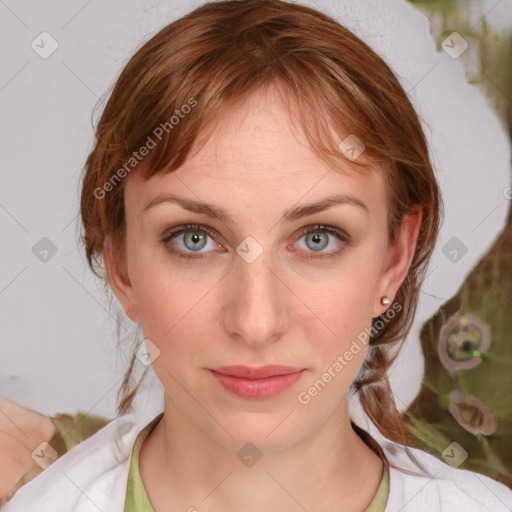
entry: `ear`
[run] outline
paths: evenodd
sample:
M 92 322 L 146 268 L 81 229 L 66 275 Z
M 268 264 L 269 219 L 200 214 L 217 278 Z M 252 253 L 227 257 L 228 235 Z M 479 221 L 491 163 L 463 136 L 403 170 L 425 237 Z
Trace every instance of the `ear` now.
M 140 320 L 136 305 L 135 294 L 126 269 L 126 265 L 125 256 L 120 254 L 115 250 L 113 241 L 110 236 L 106 236 L 102 254 L 105 267 L 110 285 L 114 293 L 121 304 L 127 316 L 135 323 L 139 323 Z
M 388 296 L 391 305 L 398 290 L 406 277 L 416 249 L 416 245 L 422 220 L 423 210 L 420 209 L 416 212 L 405 215 L 401 227 L 400 232 L 397 238 L 389 248 L 387 256 L 381 274 L 377 283 L 374 309 L 372 315 L 373 317 L 377 317 L 383 314 L 389 307 L 389 305 L 382 305 L 379 299 L 383 296 Z

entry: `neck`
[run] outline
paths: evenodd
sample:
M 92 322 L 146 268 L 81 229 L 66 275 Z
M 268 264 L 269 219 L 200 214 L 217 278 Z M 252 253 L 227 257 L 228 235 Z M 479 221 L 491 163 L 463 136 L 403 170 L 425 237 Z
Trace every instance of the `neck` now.
M 170 502 L 175 510 L 223 510 L 253 512 L 270 509 L 326 511 L 336 509 L 364 510 L 375 494 L 382 476 L 383 464 L 379 456 L 363 442 L 351 426 L 346 403 L 339 406 L 324 424 L 299 442 L 281 449 L 262 453 L 259 460 L 248 458 L 245 464 L 237 456 L 237 452 L 214 439 L 186 416 L 170 397 L 166 396 L 163 417 L 142 445 L 139 456 L 140 473 L 149 498 L 156 512 L 167 510 Z

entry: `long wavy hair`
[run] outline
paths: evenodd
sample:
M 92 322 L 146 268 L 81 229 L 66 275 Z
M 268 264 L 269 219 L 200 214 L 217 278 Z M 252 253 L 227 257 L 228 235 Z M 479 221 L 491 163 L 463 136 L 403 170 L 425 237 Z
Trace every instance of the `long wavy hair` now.
M 397 409 L 388 378 L 388 370 L 396 358 L 413 321 L 420 289 L 437 236 L 442 212 L 442 199 L 429 157 L 426 139 L 416 112 L 394 73 L 381 57 L 352 32 L 327 15 L 302 5 L 272 0 L 229 0 L 208 2 L 166 26 L 142 45 L 125 66 L 113 87 L 95 130 L 96 140 L 84 166 L 81 195 L 82 240 L 90 269 L 109 286 L 101 255 L 107 235 L 120 258 L 124 258 L 125 222 L 123 194 L 126 177 L 132 169 L 148 178 L 158 173 L 172 172 L 183 164 L 198 136 L 213 128 L 220 113 L 247 99 L 255 93 L 273 86 L 284 92 L 283 100 L 289 110 L 292 101 L 299 115 L 299 120 L 315 153 L 340 173 L 340 161 L 348 162 L 351 168 L 364 172 L 372 161 L 378 163 L 384 174 L 388 206 L 388 236 L 391 244 L 399 235 L 404 215 L 422 209 L 423 214 L 415 253 L 407 275 L 394 300 L 401 306 L 392 320 L 372 331 L 367 358 L 352 385 L 367 415 L 386 438 L 407 446 L 411 436 L 407 423 Z M 136 356 L 134 351 L 119 392 L 117 407 L 119 416 L 129 411 L 143 377 L 137 383 L 133 376 Z M 338 145 L 347 134 L 355 135 L 365 146 L 364 159 L 349 160 Z

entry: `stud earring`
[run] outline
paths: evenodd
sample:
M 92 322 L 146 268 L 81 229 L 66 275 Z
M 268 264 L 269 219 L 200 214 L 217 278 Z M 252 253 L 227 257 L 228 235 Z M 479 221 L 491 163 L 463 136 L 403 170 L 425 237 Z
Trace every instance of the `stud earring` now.
M 389 304 L 390 300 L 387 296 L 382 296 L 380 299 L 380 301 L 382 305 L 386 305 Z

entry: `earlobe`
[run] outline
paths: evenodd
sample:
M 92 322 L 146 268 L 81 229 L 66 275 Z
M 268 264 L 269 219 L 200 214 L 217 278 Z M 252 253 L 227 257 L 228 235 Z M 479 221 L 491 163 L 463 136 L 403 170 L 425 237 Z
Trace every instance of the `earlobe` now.
M 417 241 L 422 220 L 423 209 L 418 209 L 416 212 L 405 215 L 402 223 L 400 232 L 398 237 L 389 248 L 387 255 L 386 263 L 377 284 L 376 293 L 377 299 L 372 316 L 377 317 L 381 315 L 389 308 L 389 304 L 393 303 L 397 292 L 407 275 L 416 250 Z M 383 305 L 380 299 L 383 295 L 390 298 L 388 305 Z
M 133 322 L 140 323 L 138 312 L 134 304 L 136 303 L 133 288 L 125 268 L 126 268 L 125 262 L 120 260 L 121 256 L 116 253 L 111 237 L 106 236 L 102 254 L 105 267 L 110 285 L 114 293 L 121 304 L 126 314 Z

